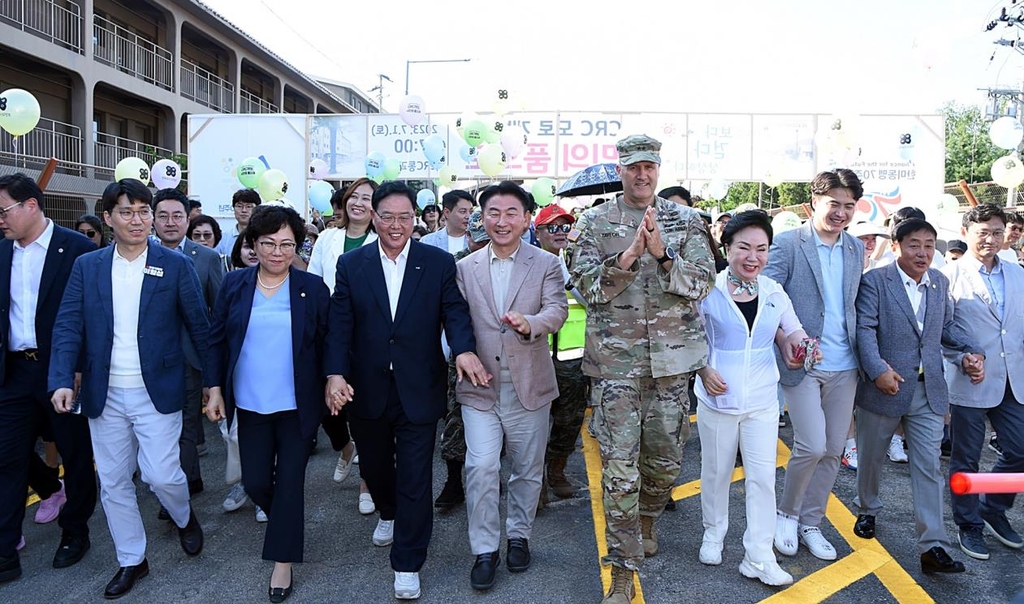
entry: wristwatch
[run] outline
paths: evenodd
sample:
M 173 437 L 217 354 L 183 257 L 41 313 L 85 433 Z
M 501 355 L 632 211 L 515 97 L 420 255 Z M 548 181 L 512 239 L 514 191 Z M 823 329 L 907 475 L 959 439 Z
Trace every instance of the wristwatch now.
M 666 247 L 665 252 L 663 256 L 656 259 L 659 265 L 664 263 L 670 260 L 675 260 L 677 255 L 675 250 L 670 246 Z

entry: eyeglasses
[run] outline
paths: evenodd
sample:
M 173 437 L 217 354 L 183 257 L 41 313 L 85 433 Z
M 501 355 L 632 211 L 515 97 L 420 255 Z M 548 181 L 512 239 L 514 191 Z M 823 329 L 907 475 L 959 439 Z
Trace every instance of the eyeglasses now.
M 186 217 L 185 213 L 178 212 L 172 213 L 160 212 L 156 214 L 156 219 L 160 222 L 172 222 L 176 223 L 184 221 Z
M 133 217 L 137 215 L 142 221 L 146 221 L 152 219 L 153 215 L 151 210 L 148 207 L 140 210 L 135 211 L 128 209 L 118 209 L 117 212 L 121 219 L 128 221 L 132 220 Z
M 551 224 L 545 226 L 546 231 L 550 234 L 555 234 L 559 232 L 567 234 L 572 230 L 572 225 L 568 224 L 557 225 Z
M 401 224 L 411 224 L 414 219 L 414 215 L 410 213 L 405 213 L 396 215 L 388 213 L 389 214 L 377 214 L 382 224 L 386 226 L 391 226 L 397 221 Z
M 194 231 L 192 237 L 194 240 L 199 239 L 199 240 L 210 239 L 214 238 L 214 233 L 210 232 L 204 232 Z
M 7 214 L 10 210 L 23 203 L 23 202 L 19 201 L 5 208 L 0 208 L 0 219 L 6 219 Z
M 89 238 L 92 238 L 96 236 L 97 232 L 94 230 L 89 229 L 91 230 L 87 230 L 83 231 L 82 230 L 78 231 L 80 233 L 84 235 Z
M 265 241 L 256 242 L 263 252 L 267 254 L 273 253 L 274 251 L 279 250 L 283 254 L 293 253 L 298 245 L 293 242 L 285 242 L 278 244 L 272 241 Z
M 250 203 L 238 203 L 234 205 L 234 209 L 248 210 L 252 210 L 256 208 L 256 204 Z

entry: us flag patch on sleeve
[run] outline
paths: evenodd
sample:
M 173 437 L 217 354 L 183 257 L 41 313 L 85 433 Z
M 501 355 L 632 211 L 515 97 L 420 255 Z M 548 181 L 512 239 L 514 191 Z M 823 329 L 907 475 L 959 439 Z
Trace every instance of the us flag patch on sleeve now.
M 567 240 L 571 243 L 575 243 L 578 239 L 582 233 L 578 229 L 574 228 L 568 233 Z

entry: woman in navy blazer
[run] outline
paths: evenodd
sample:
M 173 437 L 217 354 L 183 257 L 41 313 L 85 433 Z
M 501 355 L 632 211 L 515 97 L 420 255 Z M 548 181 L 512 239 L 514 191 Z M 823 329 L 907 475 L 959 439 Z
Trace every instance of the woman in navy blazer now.
M 279 206 L 263 206 L 254 213 L 244 235 L 259 258 L 259 265 L 226 274 L 213 312 L 210 339 L 210 365 L 203 375 L 211 394 L 206 413 L 212 421 L 237 419 L 243 484 L 246 492 L 269 516 L 262 558 L 276 562 L 269 587 L 270 602 L 283 602 L 292 591 L 292 563 L 303 561 L 304 477 L 312 440 L 326 409 L 324 391 L 326 382 L 322 354 L 328 328 L 327 316 L 330 293 L 320 277 L 290 267 L 298 245 L 305 237 L 304 222 L 293 209 Z

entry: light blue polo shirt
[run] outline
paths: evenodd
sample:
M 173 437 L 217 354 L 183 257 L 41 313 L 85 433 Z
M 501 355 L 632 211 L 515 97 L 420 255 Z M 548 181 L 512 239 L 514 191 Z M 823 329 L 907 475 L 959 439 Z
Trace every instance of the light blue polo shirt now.
M 818 235 L 816 230 L 812 228 L 821 267 L 824 296 L 824 309 L 825 313 L 820 346 L 823 359 L 815 368 L 825 371 L 843 371 L 858 368 L 857 360 L 849 338 L 849 327 L 846 322 L 845 301 L 843 297 L 844 253 L 841 234 L 834 246 L 826 245 Z M 855 303 L 850 299 L 849 304 Z

